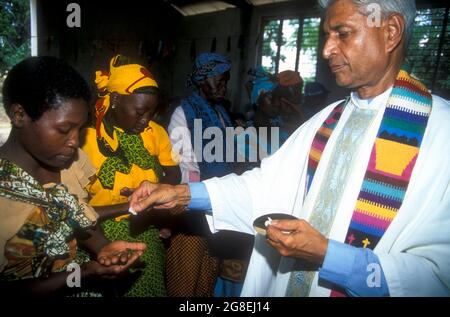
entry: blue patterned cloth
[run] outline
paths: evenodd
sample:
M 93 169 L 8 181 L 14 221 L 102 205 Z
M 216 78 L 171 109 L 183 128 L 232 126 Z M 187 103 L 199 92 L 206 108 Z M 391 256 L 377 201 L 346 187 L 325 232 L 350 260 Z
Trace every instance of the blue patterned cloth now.
M 225 57 L 221 55 L 213 53 L 201 53 L 195 61 L 194 66 L 193 72 L 188 75 L 187 84 L 188 87 L 193 87 L 200 82 L 205 80 L 207 78 L 213 77 L 222 74 L 231 69 L 231 65 L 229 60 Z
M 260 66 L 252 75 L 255 77 L 252 81 L 253 85 L 251 93 L 251 102 L 252 104 L 256 104 L 260 94 L 268 92 L 273 90 L 277 87 L 277 83 L 271 80 L 270 75 L 270 74 L 265 71 L 263 67 Z

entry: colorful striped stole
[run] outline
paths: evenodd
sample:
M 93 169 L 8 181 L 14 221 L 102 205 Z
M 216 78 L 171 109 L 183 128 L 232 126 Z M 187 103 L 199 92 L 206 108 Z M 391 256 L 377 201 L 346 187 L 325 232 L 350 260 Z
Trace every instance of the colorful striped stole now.
M 346 237 L 345 242 L 353 246 L 374 249 L 395 217 L 402 204 L 419 152 L 423 137 L 432 108 L 432 97 L 423 84 L 413 78 L 405 71 L 401 70 L 397 77 L 385 110 L 370 157 L 360 192 L 354 210 Z M 330 114 L 314 137 L 309 156 L 308 167 L 307 188 L 308 192 L 323 151 L 341 115 L 346 103 L 340 103 Z M 346 295 L 333 290 L 331 296 Z

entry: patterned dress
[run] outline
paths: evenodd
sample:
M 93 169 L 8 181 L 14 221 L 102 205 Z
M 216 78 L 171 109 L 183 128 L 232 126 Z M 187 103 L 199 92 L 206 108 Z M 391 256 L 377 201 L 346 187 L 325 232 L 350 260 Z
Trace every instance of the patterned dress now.
M 95 128 L 88 128 L 86 139 L 83 149 L 97 169 L 97 180 L 87 187 L 92 197 L 89 203 L 94 206 L 103 206 L 119 204 L 127 202 L 127 197 L 121 195 L 120 191 L 122 187 L 135 188 L 144 180 L 149 180 L 157 183 L 163 174 L 162 166 L 176 166 L 177 164 L 172 158 L 172 147 L 167 134 L 163 128 L 154 122 L 150 122 L 148 128 L 139 135 L 128 134 L 115 127 L 113 137 L 109 137 L 102 124 L 102 134 L 106 138 L 98 139 Z M 134 242 L 145 242 L 149 248 L 140 259 L 145 266 L 136 273 L 136 279 L 129 286 L 117 291 L 119 296 L 134 297 L 167 296 L 164 278 L 165 248 L 159 236 L 159 230 L 151 226 L 133 233 L 133 219 L 127 215 L 111 219 L 105 220 L 101 224 L 107 238 L 111 240 L 122 240 Z
M 87 184 L 88 180 L 89 168 L 83 165 L 83 158 L 74 164 L 67 170 L 61 172 L 61 181 L 66 181 L 70 187 L 60 184 L 47 184 L 43 186 L 21 168 L 8 160 L 0 158 L 0 207 L 2 219 L 0 223 L 0 280 L 9 281 L 46 277 L 53 273 L 65 271 L 70 263 L 76 263 L 80 265 L 89 261 L 89 255 L 77 247 L 77 242 L 75 238 L 75 231 L 91 228 L 95 224 L 97 217 L 96 213 L 83 201 L 87 196 L 83 195 L 82 184 Z M 98 293 L 82 292 L 78 289 L 74 293 L 78 296 L 91 295 L 98 296 Z M 72 175 L 77 175 L 80 177 L 75 179 Z

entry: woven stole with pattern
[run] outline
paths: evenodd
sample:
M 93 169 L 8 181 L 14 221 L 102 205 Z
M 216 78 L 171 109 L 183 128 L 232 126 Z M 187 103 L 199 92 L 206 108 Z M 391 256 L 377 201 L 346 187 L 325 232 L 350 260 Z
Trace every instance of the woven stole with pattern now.
M 354 210 L 346 237 L 345 242 L 353 246 L 374 249 L 394 218 L 402 204 L 419 151 L 432 106 L 432 98 L 423 84 L 413 78 L 405 71 L 401 70 L 397 77 L 386 107 L 371 153 L 369 161 L 358 198 Z M 330 136 L 337 124 L 345 104 L 340 104 L 334 109 L 318 131 L 313 141 L 309 156 L 308 166 L 307 191 L 311 184 L 322 154 Z M 308 296 L 316 272 L 295 271 L 291 274 L 285 296 Z M 331 228 L 335 216 L 327 214 L 327 210 L 314 209 L 309 220 L 312 226 L 314 222 L 319 222 L 319 227 Z M 345 295 L 333 289 L 331 296 Z M 329 173 L 328 168 L 335 163 L 330 158 L 330 163 L 325 174 Z M 324 218 L 332 222 L 320 225 Z M 341 151 L 341 144 L 337 147 L 333 151 Z M 324 235 L 329 236 L 329 231 Z

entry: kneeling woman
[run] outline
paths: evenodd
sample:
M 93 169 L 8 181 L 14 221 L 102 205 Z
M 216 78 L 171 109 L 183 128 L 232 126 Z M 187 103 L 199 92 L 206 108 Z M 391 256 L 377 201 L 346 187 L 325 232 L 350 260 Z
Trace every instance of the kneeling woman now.
M 96 228 L 97 213 L 85 202 L 88 198 L 84 188 L 95 171 L 84 154 L 78 150 L 80 133 L 87 121 L 89 92 L 87 84 L 75 70 L 63 61 L 52 57 L 31 57 L 17 64 L 9 73 L 3 85 L 3 100 L 6 111 L 11 120 L 12 128 L 9 138 L 0 150 L 0 291 L 5 294 L 56 295 L 74 294 L 73 289 L 80 295 L 80 288 L 68 288 L 66 280 L 71 271 L 67 268 L 70 263 L 80 264 L 81 286 L 99 286 L 99 277 L 111 277 L 126 270 L 146 249 L 145 244 L 120 241 L 109 243 Z M 95 260 L 91 260 L 87 252 L 94 255 Z

